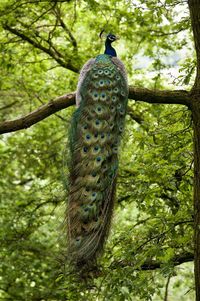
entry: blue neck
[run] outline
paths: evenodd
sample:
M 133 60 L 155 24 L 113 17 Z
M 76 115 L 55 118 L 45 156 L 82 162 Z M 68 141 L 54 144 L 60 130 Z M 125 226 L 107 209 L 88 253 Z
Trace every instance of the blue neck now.
M 115 57 L 117 56 L 117 54 L 115 50 L 111 45 L 111 41 L 107 39 L 106 38 L 105 46 L 105 50 L 104 54 L 105 54 Z

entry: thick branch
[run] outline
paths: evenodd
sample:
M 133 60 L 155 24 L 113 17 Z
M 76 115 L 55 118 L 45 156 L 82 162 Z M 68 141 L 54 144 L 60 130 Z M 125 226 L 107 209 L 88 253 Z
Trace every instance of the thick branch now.
M 61 66 L 74 72 L 77 73 L 79 72 L 79 68 L 78 68 L 71 64 L 71 62 L 64 59 L 57 54 L 59 53 L 54 51 L 50 48 L 47 48 L 42 45 L 31 38 L 27 36 L 22 32 L 17 29 L 11 27 L 7 24 L 6 24 L 2 27 L 17 36 L 21 38 L 23 40 L 34 46 L 36 48 L 41 50 L 50 56 L 58 62 Z
M 165 104 L 180 104 L 188 106 L 190 106 L 190 97 L 189 92 L 188 92 L 184 90 L 172 90 L 174 91 L 168 90 L 152 90 L 144 88 L 139 88 L 131 86 L 129 88 L 129 99 L 133 99 L 136 101 L 143 101 L 148 103 Z
M 34 111 L 20 118 L 13 120 L 7 121 L 0 123 L 0 134 L 5 133 L 11 132 L 27 128 L 36 123 L 44 119 L 58 111 L 59 111 L 72 105 L 75 103 L 75 93 L 71 93 L 59 97 L 55 99 L 40 107 Z
M 34 124 L 63 109 L 75 104 L 75 93 L 71 93 L 59 97 L 40 107 L 34 111 L 20 118 L 13 120 L 7 121 L 0 123 L 0 134 L 11 132 L 27 128 Z M 166 91 L 150 90 L 142 88 L 138 88 L 130 87 L 129 92 L 129 98 L 138 101 L 142 101 L 150 103 L 172 104 L 176 104 L 189 105 L 189 93 L 185 91 L 179 91 L 181 90 L 173 91 Z

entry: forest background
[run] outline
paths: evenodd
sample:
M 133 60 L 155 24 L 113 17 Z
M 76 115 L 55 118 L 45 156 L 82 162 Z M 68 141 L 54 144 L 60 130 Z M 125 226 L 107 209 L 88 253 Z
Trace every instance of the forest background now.
M 190 91 L 196 91 L 198 75 L 195 82 L 195 74 L 197 63 L 193 39 L 190 14 L 187 1 L 162 0 L 158 1 L 128 0 L 117 1 L 111 0 L 67 0 L 48 1 L 28 0 L 2 0 L 0 4 L 0 66 L 1 70 L 0 85 L 0 159 L 0 300 L 42 301 L 59 300 L 100 300 L 122 301 L 127 300 L 180 301 L 192 301 L 195 297 L 195 288 L 193 271 L 194 249 L 193 237 L 194 229 L 194 217 L 197 225 L 198 217 L 193 208 L 193 169 L 194 165 L 193 136 L 194 119 L 190 113 L 195 111 L 190 102 Z M 104 51 L 104 42 L 97 37 L 103 28 L 120 36 L 120 40 L 114 45 L 120 58 L 125 64 L 128 74 L 130 88 L 129 101 L 125 133 L 122 141 L 116 203 L 111 232 L 102 258 L 100 262 L 101 272 L 89 285 L 77 283 L 64 265 L 66 242 L 63 223 L 66 204 L 66 166 L 68 129 L 72 113 L 75 109 L 74 96 L 78 79 L 78 72 L 86 61 Z M 189 1 L 190 11 L 198 5 L 198 1 Z M 198 272 L 196 267 L 196 288 L 198 280 Z

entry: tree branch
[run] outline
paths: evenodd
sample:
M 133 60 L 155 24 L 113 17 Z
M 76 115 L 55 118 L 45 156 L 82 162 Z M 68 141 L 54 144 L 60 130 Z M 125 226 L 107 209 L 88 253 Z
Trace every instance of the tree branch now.
M 168 293 L 169 287 L 171 276 L 172 275 L 169 275 L 167 280 L 165 290 L 164 301 L 168 301 Z
M 130 106 L 129 108 L 128 106 L 127 113 L 131 118 L 132 119 L 138 123 L 138 124 L 142 124 L 144 122 L 144 118 L 133 110 Z
M 56 17 L 57 17 L 59 21 L 61 26 L 67 34 L 75 50 L 77 51 L 77 42 L 75 38 L 72 34 L 71 32 L 61 17 L 61 12 L 59 8 L 57 7 L 55 10 Z
M 5 105 L 1 107 L 0 106 L 0 111 L 3 110 L 7 109 L 13 106 L 20 101 L 16 100 L 12 102 L 12 103 Z
M 36 123 L 44 119 L 58 111 L 59 111 L 72 105 L 75 103 L 75 93 L 71 93 L 59 97 L 41 106 L 37 109 L 30 113 L 24 116 L 14 120 L 11 120 L 0 123 L 0 134 L 11 132 L 27 128 Z
M 191 253 L 188 253 L 184 254 L 178 255 L 173 258 L 172 258 L 170 262 L 175 266 L 179 265 L 183 263 L 193 261 L 194 259 L 194 255 Z M 164 263 L 160 261 L 156 261 L 152 260 L 153 261 L 147 261 L 143 263 L 140 267 L 136 267 L 136 270 L 153 270 L 161 268 Z M 119 262 L 114 261 L 111 265 L 110 268 L 115 269 L 121 267 L 121 268 L 128 267 L 135 267 L 135 264 L 136 263 L 123 260 L 124 261 L 117 261 Z
M 139 88 L 131 86 L 129 88 L 129 99 L 133 99 L 136 101 L 143 101 L 148 103 L 165 104 L 181 104 L 190 107 L 191 102 L 190 99 L 190 93 L 184 90 L 152 90 L 144 88 Z
M 61 96 L 43 105 L 34 111 L 22 117 L 18 118 L 14 120 L 7 121 L 0 123 L 0 134 L 11 132 L 27 128 L 34 124 L 35 124 L 53 114 L 63 109 L 75 104 L 75 92 L 74 92 Z M 143 101 L 148 103 L 173 104 L 180 104 L 189 106 L 190 102 L 189 92 L 180 90 L 170 91 L 152 90 L 141 88 L 136 88 L 130 85 L 129 90 L 129 99 L 133 99 L 136 101 Z
M 70 60 L 66 60 L 60 56 L 56 50 L 56 52 L 51 49 L 52 48 L 47 48 L 33 39 L 27 36 L 21 31 L 15 28 L 11 27 L 7 24 L 4 24 L 3 27 L 6 31 L 7 30 L 15 35 L 19 37 L 23 40 L 27 42 L 36 48 L 41 50 L 50 56 L 58 62 L 61 66 L 74 72 L 77 73 L 79 72 L 79 68 L 71 64 Z

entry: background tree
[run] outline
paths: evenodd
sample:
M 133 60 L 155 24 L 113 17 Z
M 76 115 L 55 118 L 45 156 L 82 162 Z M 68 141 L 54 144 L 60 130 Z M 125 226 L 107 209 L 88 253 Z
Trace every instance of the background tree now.
M 2 135 L 0 140 L 1 166 L 0 188 L 1 194 L 1 226 L 0 230 L 1 254 L 0 299 L 8 300 L 169 300 L 194 300 L 194 287 L 192 275 L 192 263 L 194 258 L 195 269 L 196 300 L 200 300 L 200 249 L 199 232 L 200 180 L 200 134 L 199 130 L 200 110 L 200 4 L 198 0 L 182 1 L 125 1 L 70 1 L 5 0 L 0 5 L 1 27 L 0 39 L 1 55 L 1 72 L 0 113 L 2 120 L 0 132 L 9 134 Z M 121 40 L 116 47 L 129 72 L 130 98 L 123 146 L 121 152 L 116 210 L 111 233 L 101 264 L 101 273 L 88 284 L 77 283 L 64 264 L 65 236 L 60 226 L 64 217 L 66 198 L 62 183 L 66 183 L 64 159 L 67 148 L 67 129 L 74 103 L 74 93 L 80 68 L 87 59 L 103 51 L 103 44 L 97 37 L 102 28 L 120 34 Z M 194 211 L 192 201 L 193 165 L 194 169 Z M 196 57 L 193 48 L 191 27 L 194 35 Z M 194 155 L 192 143 L 194 135 Z M 36 123 L 33 127 L 25 129 Z

